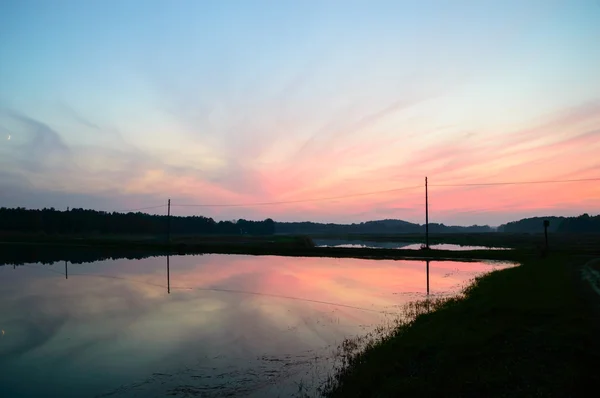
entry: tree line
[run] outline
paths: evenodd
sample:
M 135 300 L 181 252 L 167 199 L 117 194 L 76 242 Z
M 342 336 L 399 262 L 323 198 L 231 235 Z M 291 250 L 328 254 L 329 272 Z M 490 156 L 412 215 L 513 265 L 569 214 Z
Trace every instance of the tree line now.
M 51 208 L 38 209 L 8 208 L 2 207 L 0 211 L 0 231 L 28 233 L 65 234 L 115 234 L 166 235 L 169 230 L 171 234 L 235 234 L 270 235 L 275 232 L 275 223 L 271 218 L 263 221 L 252 221 L 241 219 L 234 221 L 221 221 L 217 222 L 211 218 L 200 216 L 178 216 L 152 215 L 139 212 L 135 213 L 108 212 L 76 208 L 66 211 L 62 211 Z
M 425 233 L 425 225 L 400 220 L 388 219 L 386 220 L 369 221 L 360 223 L 344 224 L 305 222 L 276 222 L 276 233 L 313 234 L 415 234 Z M 437 223 L 429 223 L 429 231 L 432 233 L 473 233 L 492 232 L 495 230 L 488 225 L 458 226 L 449 226 Z
M 533 217 L 520 220 L 501 225 L 497 230 L 501 232 L 516 233 L 538 233 L 543 232 L 543 221 L 548 219 L 549 223 L 548 232 L 565 233 L 600 233 L 600 215 L 591 216 L 587 213 L 576 217 Z
M 134 213 L 107 212 L 77 208 L 66 211 L 62 211 L 51 208 L 40 209 L 8 208 L 1 207 L 0 212 L 0 231 L 27 233 L 68 234 L 161 235 L 166 235 L 169 230 L 171 234 L 226 234 L 271 235 L 275 233 L 294 234 L 381 234 L 424 233 L 425 225 L 398 220 L 380 220 L 349 224 L 344 224 L 305 222 L 274 222 L 271 218 L 261 221 L 253 221 L 242 219 L 231 221 L 218 221 L 202 216 L 178 216 L 152 215 L 140 212 Z M 595 216 L 583 215 L 576 217 L 537 217 L 524 219 L 501 225 L 497 231 L 513 233 L 543 233 L 543 220 L 550 220 L 549 232 L 582 233 L 600 233 L 600 215 Z M 460 226 L 448 226 L 443 224 L 429 223 L 429 233 L 467 233 L 494 232 L 496 229 L 486 225 Z

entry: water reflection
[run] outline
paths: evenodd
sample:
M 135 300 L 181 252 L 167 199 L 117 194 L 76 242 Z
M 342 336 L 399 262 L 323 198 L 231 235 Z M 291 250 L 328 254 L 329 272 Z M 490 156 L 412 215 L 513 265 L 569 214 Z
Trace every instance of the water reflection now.
M 430 292 L 429 285 L 429 272 L 430 260 L 426 260 L 426 282 L 427 280 L 426 287 L 427 295 L 428 297 Z
M 421 249 L 422 244 L 418 243 L 399 242 L 389 241 L 375 241 L 353 240 L 331 239 L 312 239 L 317 247 L 334 247 L 357 248 L 395 249 L 410 250 L 417 250 Z M 512 250 L 509 248 L 480 246 L 449 244 L 430 244 L 430 249 L 458 251 L 479 250 Z
M 166 256 L 167 268 L 167 291 L 169 295 L 170 293 L 170 256 L 168 255 Z
M 331 351 L 345 337 L 364 333 L 389 320 L 402 304 L 429 294 L 437 295 L 455 292 L 476 274 L 507 265 L 478 263 L 369 260 L 349 259 L 207 255 L 203 256 L 178 256 L 137 260 L 110 260 L 84 264 L 56 263 L 51 265 L 29 264 L 12 269 L 0 266 L 0 328 L 6 332 L 0 339 L 0 374 L 3 379 L 3 396 L 35 397 L 40 396 L 83 397 L 88 396 L 184 396 L 193 390 L 200 396 L 231 394 L 263 396 L 289 396 L 289 388 L 297 389 L 295 384 L 317 360 L 325 360 Z M 426 284 L 422 282 L 425 264 Z

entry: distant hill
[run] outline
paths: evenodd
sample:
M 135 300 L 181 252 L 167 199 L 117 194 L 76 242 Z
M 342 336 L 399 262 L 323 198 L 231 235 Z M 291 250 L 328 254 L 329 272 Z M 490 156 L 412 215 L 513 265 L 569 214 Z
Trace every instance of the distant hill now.
M 550 223 L 548 230 L 549 232 L 580 233 L 600 233 L 600 215 L 590 216 L 587 213 L 577 217 L 557 217 L 553 216 L 528 218 L 504 224 L 498 227 L 498 232 L 519 233 L 536 233 L 543 232 L 543 221 L 547 219 Z
M 172 234 L 235 234 L 270 235 L 274 233 L 315 235 L 320 234 L 420 234 L 425 232 L 425 225 L 394 219 L 375 220 L 360 223 L 344 224 L 305 222 L 276 222 L 271 219 L 253 221 L 241 219 L 233 221 L 218 221 L 202 216 L 173 216 L 169 219 L 163 215 L 153 215 L 142 213 L 111 213 L 93 210 L 75 209 L 68 211 L 60 211 L 52 208 L 39 210 L 19 208 L 0 208 L 0 232 L 30 232 L 52 234 L 79 234 L 83 233 L 106 234 L 138 234 L 165 235 L 169 227 Z M 600 233 L 600 215 L 592 216 L 584 214 L 578 217 L 540 217 L 528 218 L 504 224 L 496 229 L 486 225 L 460 226 L 451 226 L 435 223 L 429 223 L 429 233 L 482 233 L 498 231 L 512 233 L 543 233 L 543 220 L 550 220 L 549 232 L 582 233 Z
M 481 233 L 496 232 L 519 233 L 542 233 L 544 220 L 550 220 L 549 232 L 580 233 L 600 233 L 600 215 L 595 216 L 583 215 L 576 217 L 559 217 L 555 216 L 527 218 L 507 223 L 495 228 L 486 225 L 460 226 L 451 226 L 435 223 L 429 223 L 429 233 Z M 426 227 L 422 224 L 412 223 L 402 220 L 386 219 L 360 223 L 346 224 L 303 222 L 275 222 L 275 233 L 300 234 L 383 234 L 424 233 Z
M 275 222 L 275 233 L 298 234 L 391 234 L 414 233 L 425 233 L 425 226 L 420 224 L 407 222 L 407 221 L 391 219 L 370 221 L 359 223 L 345 224 L 303 222 Z M 496 230 L 488 226 L 480 226 L 476 225 L 467 227 L 455 226 L 447 226 L 443 224 L 430 223 L 429 226 L 430 233 L 492 232 Z
M 527 218 L 503 224 L 498 227 L 498 232 L 519 233 L 536 233 L 543 232 L 543 224 L 544 220 L 551 221 L 548 230 L 550 232 L 556 232 L 559 226 L 566 217 L 546 216 L 548 217 L 537 217 Z

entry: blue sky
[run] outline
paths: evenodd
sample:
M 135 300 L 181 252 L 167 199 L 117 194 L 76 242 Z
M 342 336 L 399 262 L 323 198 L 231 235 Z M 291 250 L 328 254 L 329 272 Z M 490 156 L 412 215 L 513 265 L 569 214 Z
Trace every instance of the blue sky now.
M 330 197 L 420 184 L 425 175 L 438 182 L 467 182 L 600 176 L 597 154 L 600 124 L 600 3 L 596 1 L 183 1 L 5 1 L 0 2 L 0 181 L 0 206 L 92 207 L 109 211 L 163 204 L 169 196 L 176 203 L 248 203 Z M 476 202 L 468 191 L 439 191 L 431 209 L 437 221 L 463 224 L 472 222 L 497 223 L 532 214 L 598 212 L 600 190 L 585 183 L 573 188 L 571 197 L 553 193 L 557 186 L 516 191 L 478 191 Z M 179 209 L 181 214 L 201 213 L 220 218 L 307 219 L 348 222 L 390 217 L 421 221 L 421 191 L 389 195 L 376 195 L 345 201 L 266 207 Z M 529 150 L 518 157 L 514 151 Z

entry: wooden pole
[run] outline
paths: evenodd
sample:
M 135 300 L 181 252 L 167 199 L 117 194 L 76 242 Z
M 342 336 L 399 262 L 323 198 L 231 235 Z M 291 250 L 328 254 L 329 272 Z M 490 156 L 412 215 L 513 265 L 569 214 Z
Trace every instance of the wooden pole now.
M 68 279 L 68 272 L 67 261 L 65 261 L 65 279 Z
M 426 210 L 426 222 L 425 226 L 426 232 L 426 248 L 429 249 L 429 237 L 428 218 L 428 179 L 429 178 L 425 177 L 425 182 Z

